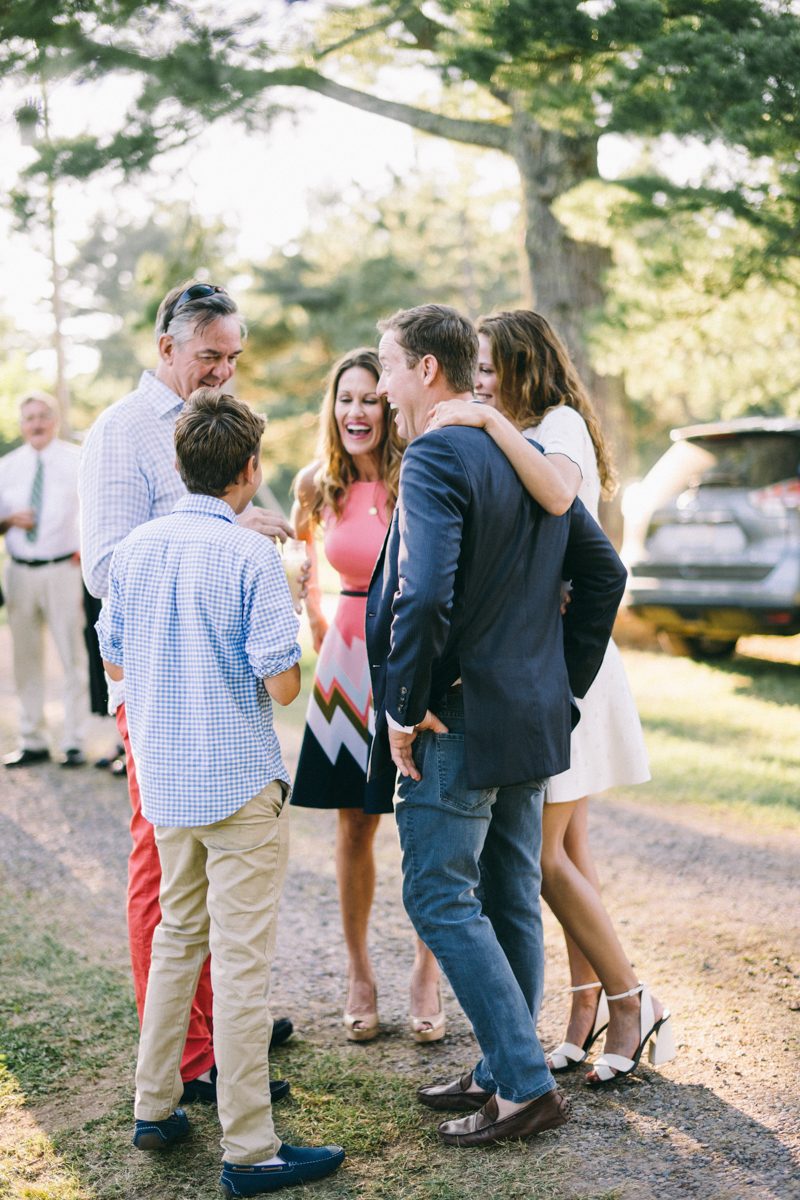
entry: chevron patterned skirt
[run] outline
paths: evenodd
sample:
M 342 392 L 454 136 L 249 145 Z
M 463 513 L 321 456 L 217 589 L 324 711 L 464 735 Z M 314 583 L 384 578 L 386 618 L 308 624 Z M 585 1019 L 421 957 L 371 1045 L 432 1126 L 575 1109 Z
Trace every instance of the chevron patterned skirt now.
M 392 813 L 395 778 L 394 769 L 367 783 L 366 772 L 374 725 L 370 677 L 364 631 L 366 599 L 359 596 L 342 596 L 320 651 L 307 712 L 307 722 L 291 802 L 295 805 L 317 808 L 362 808 L 367 814 Z

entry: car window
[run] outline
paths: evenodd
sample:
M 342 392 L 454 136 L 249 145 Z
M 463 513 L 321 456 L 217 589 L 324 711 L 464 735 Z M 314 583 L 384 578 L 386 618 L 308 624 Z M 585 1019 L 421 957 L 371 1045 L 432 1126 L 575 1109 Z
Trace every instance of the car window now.
M 685 439 L 691 444 L 703 450 L 709 457 L 701 471 L 688 481 L 690 486 L 709 486 L 762 488 L 797 476 L 800 471 L 800 439 L 790 435 L 763 433 L 738 433 Z

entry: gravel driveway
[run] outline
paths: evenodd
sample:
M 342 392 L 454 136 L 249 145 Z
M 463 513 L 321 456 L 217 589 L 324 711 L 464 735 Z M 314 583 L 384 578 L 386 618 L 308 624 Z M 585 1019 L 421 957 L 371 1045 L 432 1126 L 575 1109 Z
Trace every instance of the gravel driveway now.
M 800 1199 L 800 1062 L 800 836 L 792 833 L 761 836 L 751 826 L 713 821 L 701 811 L 607 798 L 591 805 L 591 835 L 608 905 L 639 973 L 672 1009 L 679 1058 L 658 1071 L 643 1067 L 633 1081 L 603 1094 L 589 1093 L 577 1076 L 567 1076 L 564 1089 L 574 1100 L 574 1120 L 558 1137 L 565 1170 L 563 1195 L 669 1200 L 687 1197 Z M 128 838 L 126 785 L 90 768 L 70 773 L 50 764 L 0 777 L 0 871 L 6 882 L 36 895 L 43 923 L 54 923 L 68 943 L 107 963 L 127 964 L 124 900 Z M 344 992 L 343 953 L 332 861 L 333 814 L 292 811 L 293 846 L 274 972 L 275 1007 L 314 1042 L 347 1046 L 340 1018 Z M 384 818 L 379 834 L 379 881 L 372 932 L 382 1030 L 376 1042 L 348 1049 L 408 1077 L 409 1084 L 452 1076 L 474 1061 L 475 1041 L 449 989 L 445 989 L 449 1036 L 436 1047 L 415 1047 L 406 1031 L 408 977 L 413 956 L 411 932 L 400 899 L 399 849 L 393 820 Z M 547 912 L 548 972 L 540 1032 L 548 1047 L 560 1040 L 565 1008 L 566 961 L 557 925 Z M 0 749 L 14 746 L 7 628 L 0 628 Z M 84 1121 L 86 1112 L 33 1112 L 45 1128 Z M 281 726 L 286 760 L 293 765 L 300 746 L 297 721 Z M 114 741 L 111 721 L 94 720 L 92 738 L 96 754 Z

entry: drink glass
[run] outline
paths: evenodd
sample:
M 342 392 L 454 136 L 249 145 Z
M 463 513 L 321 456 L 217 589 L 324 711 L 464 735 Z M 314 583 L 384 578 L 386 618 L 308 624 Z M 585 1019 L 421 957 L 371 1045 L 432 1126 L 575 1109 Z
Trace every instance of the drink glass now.
M 299 609 L 301 584 L 298 577 L 308 557 L 306 542 L 295 539 L 287 539 L 282 548 L 282 560 L 293 603 L 296 609 Z

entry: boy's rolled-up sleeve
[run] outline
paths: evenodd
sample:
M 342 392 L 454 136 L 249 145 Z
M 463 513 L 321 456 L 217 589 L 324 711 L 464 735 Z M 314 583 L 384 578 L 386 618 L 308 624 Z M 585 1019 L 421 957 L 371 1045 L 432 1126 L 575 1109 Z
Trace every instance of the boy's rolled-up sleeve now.
M 95 627 L 98 637 L 101 654 L 104 660 L 123 666 L 123 634 L 124 630 L 123 605 L 119 581 L 116 569 L 116 564 L 113 559 L 109 575 L 108 594 Z
M 244 600 L 245 653 L 256 677 L 269 678 L 290 669 L 301 658 L 301 649 L 297 641 L 299 621 L 293 607 L 290 591 L 278 552 L 268 541 L 263 548 L 264 552 L 254 564 Z

